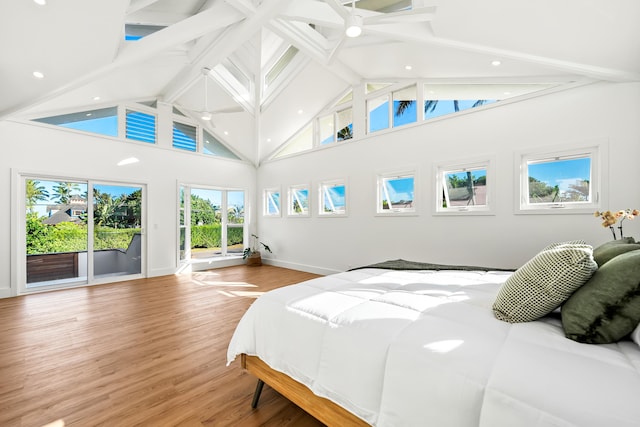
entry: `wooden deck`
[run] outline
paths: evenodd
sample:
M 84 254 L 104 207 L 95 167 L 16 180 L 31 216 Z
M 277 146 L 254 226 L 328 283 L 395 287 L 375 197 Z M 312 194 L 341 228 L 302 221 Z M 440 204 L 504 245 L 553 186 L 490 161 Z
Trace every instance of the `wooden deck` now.
M 271 266 L 252 267 L 240 266 L 175 276 L 169 276 L 37 294 L 0 300 L 0 426 L 41 426 L 57 421 L 59 426 L 266 426 L 322 426 L 319 422 L 266 385 L 258 409 L 250 408 L 255 378 L 241 370 L 238 360 L 226 368 L 226 349 L 236 324 L 257 295 L 268 290 L 318 276 Z

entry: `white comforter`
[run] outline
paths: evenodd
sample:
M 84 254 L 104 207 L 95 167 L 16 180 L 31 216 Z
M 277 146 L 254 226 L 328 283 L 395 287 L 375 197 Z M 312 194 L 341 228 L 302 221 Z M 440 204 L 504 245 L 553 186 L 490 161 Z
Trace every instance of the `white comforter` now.
M 581 344 L 565 338 L 558 317 L 550 316 L 540 321 L 512 325 L 495 319 L 491 307 L 500 286 L 511 273 L 471 271 L 399 271 L 376 269 L 361 269 L 312 280 L 266 293 L 255 301 L 239 323 L 228 348 L 228 363 L 241 353 L 258 356 L 269 365 L 308 386 L 315 394 L 328 398 L 375 426 L 493 427 L 540 426 L 640 426 L 640 348 L 630 340 L 610 345 Z

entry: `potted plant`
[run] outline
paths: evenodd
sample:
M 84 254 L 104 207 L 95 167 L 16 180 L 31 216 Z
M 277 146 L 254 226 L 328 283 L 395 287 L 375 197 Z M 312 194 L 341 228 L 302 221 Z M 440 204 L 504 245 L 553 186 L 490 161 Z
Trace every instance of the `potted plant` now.
M 258 266 L 262 265 L 261 259 L 260 244 L 264 249 L 264 250 L 271 253 L 272 252 L 268 245 L 260 241 L 258 236 L 254 234 L 251 234 L 251 242 L 250 246 L 244 249 L 243 254 L 243 259 L 246 259 L 247 265 L 252 266 Z

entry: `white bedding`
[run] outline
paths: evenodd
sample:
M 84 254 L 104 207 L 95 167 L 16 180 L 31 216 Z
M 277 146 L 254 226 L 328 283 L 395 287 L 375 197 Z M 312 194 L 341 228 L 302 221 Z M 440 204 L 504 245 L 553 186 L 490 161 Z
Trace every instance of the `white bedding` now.
M 399 271 L 379 269 L 361 269 L 316 279 L 268 292 L 255 301 L 239 323 L 228 348 L 228 363 L 242 353 L 257 356 L 273 368 L 308 386 L 315 394 L 328 398 L 375 426 L 497 427 L 532 426 L 640 426 L 640 347 L 630 340 L 608 345 L 579 344 L 564 337 L 559 318 L 550 316 L 536 322 L 509 324 L 495 319 L 491 307 L 501 284 L 510 276 L 509 272 L 457 271 Z

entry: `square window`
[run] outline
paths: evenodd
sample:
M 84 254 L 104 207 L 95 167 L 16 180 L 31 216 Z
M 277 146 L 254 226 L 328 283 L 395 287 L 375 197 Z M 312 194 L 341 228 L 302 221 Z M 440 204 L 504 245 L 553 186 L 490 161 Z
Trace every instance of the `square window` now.
M 392 214 L 415 213 L 415 172 L 407 172 L 398 174 L 378 175 L 378 182 L 377 213 L 382 214 Z
M 264 198 L 263 205 L 264 209 L 263 214 L 264 216 L 277 217 L 281 216 L 280 203 L 280 191 L 277 189 L 264 189 Z
M 348 108 L 337 112 L 336 117 L 336 140 L 341 141 L 347 140 L 353 138 L 353 115 L 352 108 Z
M 346 215 L 347 212 L 346 207 L 346 183 L 342 180 L 338 180 L 334 181 L 330 181 L 322 182 L 319 186 L 319 215 L 324 216 L 329 216 Z
M 305 217 L 310 215 L 309 202 L 309 188 L 305 184 L 300 186 L 290 186 L 288 193 L 288 210 L 287 212 L 289 216 Z
M 517 160 L 520 185 L 519 203 L 518 210 L 522 212 L 540 213 L 553 211 L 558 214 L 563 211 L 580 212 L 592 212 L 599 207 L 599 200 L 603 161 L 600 160 L 604 151 L 603 145 L 552 152 L 544 152 L 519 154 Z
M 491 213 L 493 203 L 491 202 L 493 181 L 492 177 L 493 171 L 492 162 L 486 160 L 463 163 L 436 165 L 436 213 L 458 214 L 475 213 L 480 213 L 484 214 Z

